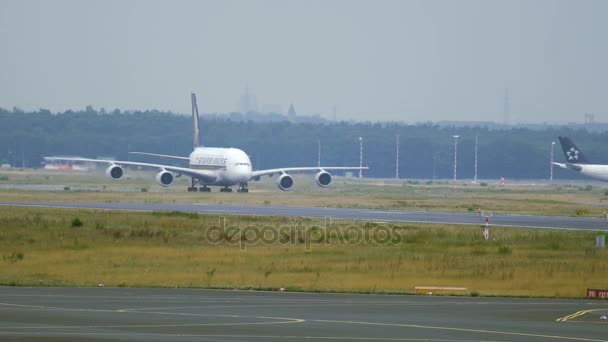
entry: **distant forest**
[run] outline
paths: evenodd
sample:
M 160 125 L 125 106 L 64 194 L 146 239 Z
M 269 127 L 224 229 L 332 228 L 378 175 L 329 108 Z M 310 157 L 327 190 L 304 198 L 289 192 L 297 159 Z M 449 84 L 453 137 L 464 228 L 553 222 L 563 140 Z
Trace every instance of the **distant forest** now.
M 555 141 L 555 161 L 563 161 L 564 157 L 557 137 L 563 135 L 570 136 L 592 162 L 608 163 L 607 146 L 608 132 L 590 132 L 582 128 L 552 127 L 542 130 L 519 128 L 492 129 L 485 127 L 448 127 L 431 124 L 408 125 L 400 123 L 341 122 L 295 123 L 284 121 L 271 122 L 235 121 L 227 117 L 203 117 L 201 123 L 203 144 L 207 146 L 234 147 L 242 149 L 250 155 L 255 169 L 296 166 L 317 166 L 317 139 L 322 145 L 321 164 L 328 166 L 359 166 L 359 137 L 363 137 L 364 149 L 364 165 L 371 168 L 363 173 L 366 177 L 395 178 L 396 134 L 400 135 L 400 178 L 419 179 L 449 179 L 453 177 L 454 134 L 458 134 L 458 179 L 472 179 L 474 174 L 474 141 L 478 135 L 478 178 L 483 179 L 548 179 L 551 142 Z M 45 110 L 30 112 L 0 109 L 0 162 L 22 167 L 41 168 L 42 156 L 55 156 L 110 157 L 119 160 L 149 161 L 154 160 L 128 154 L 129 151 L 137 151 L 186 156 L 192 151 L 192 125 L 190 116 L 157 111 L 113 112 L 97 111 L 88 106 L 86 110 L 55 113 Z M 578 178 L 575 173 L 555 168 L 556 178 Z

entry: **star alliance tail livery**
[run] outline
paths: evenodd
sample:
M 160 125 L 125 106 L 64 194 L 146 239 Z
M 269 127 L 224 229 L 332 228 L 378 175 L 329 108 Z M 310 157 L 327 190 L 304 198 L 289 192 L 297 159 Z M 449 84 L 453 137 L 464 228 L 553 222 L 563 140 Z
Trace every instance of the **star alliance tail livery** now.
M 177 177 L 184 175 L 191 178 L 191 186 L 188 187 L 188 191 L 199 191 L 206 192 L 210 191 L 209 186 L 220 186 L 220 192 L 232 192 L 232 186 L 238 186 L 238 192 L 248 192 L 248 182 L 252 180 L 257 181 L 263 176 L 272 176 L 277 175 L 277 186 L 284 191 L 290 191 L 294 185 L 294 178 L 287 172 L 317 172 L 314 178 L 318 186 L 323 187 L 329 186 L 332 180 L 332 176 L 327 170 L 350 170 L 369 169 L 365 167 L 297 167 L 281 168 L 253 171 L 250 158 L 243 150 L 232 148 L 204 147 L 201 142 L 199 113 L 195 94 L 191 93 L 193 125 L 193 151 L 188 157 L 167 155 L 142 152 L 129 152 L 135 154 L 185 161 L 189 163 L 188 167 L 177 167 L 168 165 L 125 161 L 119 161 L 79 158 L 43 157 L 47 161 L 65 161 L 98 163 L 107 165 L 105 173 L 110 179 L 117 180 L 123 178 L 125 166 L 133 166 L 157 170 L 156 181 L 160 186 L 167 187 L 172 185 Z
M 604 181 L 608 181 L 608 165 L 598 164 L 594 164 L 589 161 L 578 147 L 567 137 L 559 137 L 559 140 L 565 155 L 566 163 L 558 163 L 554 162 L 553 164 L 564 169 L 569 169 L 589 177 Z

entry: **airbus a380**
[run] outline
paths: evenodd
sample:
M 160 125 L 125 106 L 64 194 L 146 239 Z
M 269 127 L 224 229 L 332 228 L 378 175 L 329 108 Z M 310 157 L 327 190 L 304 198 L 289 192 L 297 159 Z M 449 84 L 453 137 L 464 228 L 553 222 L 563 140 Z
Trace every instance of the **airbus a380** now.
M 248 192 L 248 182 L 252 180 L 257 181 L 260 177 L 277 175 L 277 186 L 284 191 L 290 191 L 294 185 L 294 179 L 288 172 L 296 172 L 317 171 L 315 178 L 316 184 L 321 187 L 328 187 L 332 180 L 332 176 L 327 170 L 350 170 L 369 169 L 365 167 L 295 167 L 260 170 L 253 171 L 250 158 L 244 151 L 234 148 L 202 147 L 200 140 L 200 129 L 198 108 L 195 94 L 191 93 L 194 134 L 194 151 L 187 157 L 139 152 L 129 152 L 134 154 L 145 155 L 189 162 L 189 167 L 178 167 L 167 165 L 135 162 L 80 158 L 43 157 L 47 161 L 90 162 L 108 165 L 105 174 L 113 180 L 120 180 L 124 175 L 124 166 L 133 166 L 158 170 L 155 179 L 160 186 L 167 187 L 172 185 L 177 177 L 184 175 L 191 178 L 191 185 L 187 191 L 201 191 L 206 192 L 210 191 L 209 186 L 220 186 L 220 192 L 232 192 L 232 186 L 238 186 L 238 192 Z
M 578 172 L 583 175 L 603 181 L 608 181 L 608 165 L 591 163 L 584 155 L 580 149 L 567 137 L 559 137 L 559 140 L 565 155 L 566 163 L 558 163 L 554 162 L 553 164 L 561 168 L 568 169 Z

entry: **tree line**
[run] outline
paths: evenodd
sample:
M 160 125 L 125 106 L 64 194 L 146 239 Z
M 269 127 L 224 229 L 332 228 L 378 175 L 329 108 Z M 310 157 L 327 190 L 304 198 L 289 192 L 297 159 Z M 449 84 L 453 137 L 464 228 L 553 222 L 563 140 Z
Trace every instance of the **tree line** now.
M 501 177 L 513 179 L 548 179 L 551 143 L 555 140 L 554 153 L 555 161 L 563 161 L 564 157 L 557 136 L 570 136 L 593 162 L 608 164 L 605 143 L 608 137 L 606 132 L 591 132 L 581 128 L 549 127 L 545 129 L 437 126 L 431 123 L 411 125 L 393 122 L 333 122 L 311 123 L 235 121 L 223 116 L 207 116 L 201 120 L 202 143 L 207 146 L 234 147 L 242 149 L 249 154 L 256 169 L 297 166 L 317 166 L 317 143 L 321 143 L 321 164 L 328 166 L 359 166 L 359 137 L 363 138 L 363 164 L 371 169 L 363 173 L 368 177 L 395 178 L 396 141 L 399 134 L 399 174 L 401 178 L 424 179 L 450 179 L 453 175 L 454 151 L 454 135 L 458 135 L 458 179 L 472 179 L 474 174 L 475 136 L 478 136 L 478 178 L 483 179 L 495 179 Z M 135 151 L 187 156 L 192 150 L 192 122 L 190 116 L 158 111 L 104 112 L 87 107 L 86 110 L 55 113 L 42 109 L 34 112 L 0 109 L 0 162 L 19 167 L 41 167 L 42 156 L 55 156 L 110 157 L 119 160 L 150 161 L 149 157 L 129 155 L 128 151 Z M 555 169 L 557 178 L 576 178 L 576 173 Z

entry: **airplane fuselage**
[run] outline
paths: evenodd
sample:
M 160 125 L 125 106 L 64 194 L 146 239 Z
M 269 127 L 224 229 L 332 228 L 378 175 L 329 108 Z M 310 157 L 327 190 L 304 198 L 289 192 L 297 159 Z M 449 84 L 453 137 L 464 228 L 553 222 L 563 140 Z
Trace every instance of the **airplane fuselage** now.
M 583 175 L 600 180 L 604 181 L 608 181 L 608 165 L 592 164 L 566 164 L 567 168 L 571 169 L 578 172 Z
M 218 176 L 217 180 L 213 183 L 209 183 L 205 185 L 231 186 L 241 183 L 246 183 L 251 179 L 252 173 L 252 165 L 249 157 L 243 150 L 232 148 L 196 147 L 189 157 L 189 164 L 192 169 L 207 170 L 217 172 Z

